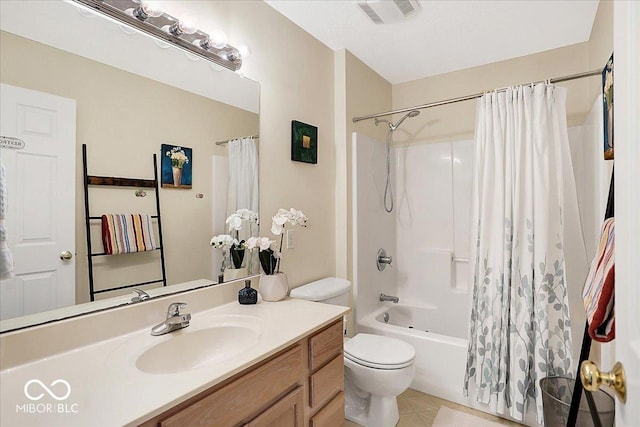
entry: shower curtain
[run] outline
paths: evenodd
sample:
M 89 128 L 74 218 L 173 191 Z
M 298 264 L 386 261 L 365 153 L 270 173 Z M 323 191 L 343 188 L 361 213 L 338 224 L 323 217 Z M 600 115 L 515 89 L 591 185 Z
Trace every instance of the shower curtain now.
M 539 381 L 543 377 L 556 375 L 572 377 L 571 339 L 565 268 L 565 221 L 580 221 L 565 216 L 567 211 L 575 212 L 574 206 L 566 210 L 566 203 L 577 203 L 568 139 L 565 107 L 566 89 L 543 83 L 517 87 L 485 94 L 478 102 L 474 162 L 471 267 L 473 289 L 468 354 L 464 387 L 465 396 L 475 392 L 477 401 L 486 404 L 502 415 L 507 408 L 514 419 L 523 420 L 528 406 L 535 403 L 538 421 L 542 423 L 542 399 Z
M 258 167 L 258 153 L 254 137 L 245 137 L 231 140 L 228 143 L 229 178 L 227 208 L 227 217 L 239 209 L 248 209 L 257 213 L 259 208 Z

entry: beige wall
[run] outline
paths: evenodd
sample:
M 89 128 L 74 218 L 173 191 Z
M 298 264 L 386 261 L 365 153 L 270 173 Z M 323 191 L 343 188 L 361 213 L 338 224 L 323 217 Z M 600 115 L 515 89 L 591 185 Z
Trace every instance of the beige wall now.
M 77 302 L 88 301 L 88 281 L 84 219 L 81 144 L 87 144 L 89 174 L 153 179 L 153 153 L 160 154 L 160 144 L 165 143 L 187 146 L 193 149 L 193 186 L 191 190 L 160 189 L 168 284 L 201 278 L 211 278 L 211 250 L 208 244 L 212 234 L 211 207 L 213 198 L 225 199 L 226 195 L 211 195 L 211 158 L 213 154 L 223 155 L 227 151 L 213 143 L 218 140 L 258 133 L 259 119 L 257 115 L 38 43 L 7 33 L 1 33 L 0 61 L 2 82 L 76 100 L 77 113 L 76 204 L 76 274 Z M 150 254 L 133 254 L 122 257 L 96 258 L 96 289 L 161 278 L 157 252 Z M 148 191 L 146 198 L 135 198 L 135 189 L 103 188 L 90 189 L 91 215 L 106 213 L 155 212 L 154 191 Z M 102 252 L 99 222 L 95 222 L 92 235 L 96 252 Z M 195 198 L 196 193 L 206 194 L 203 199 Z
M 270 236 L 271 218 L 278 208 L 294 208 L 302 210 L 309 218 L 309 226 L 305 229 L 296 229 L 295 249 L 285 250 L 281 268 L 288 275 L 289 283 L 293 287 L 324 277 L 335 275 L 335 218 L 336 156 L 334 124 L 334 52 L 262 1 L 236 1 L 232 2 L 190 2 L 188 6 L 200 11 L 200 22 L 219 19 L 218 13 L 228 13 L 225 29 L 232 44 L 246 43 L 253 51 L 241 69 L 247 76 L 261 82 L 260 159 L 260 191 L 261 235 Z M 291 120 L 298 120 L 318 127 L 318 163 L 314 165 L 290 161 Z
M 589 47 L 587 42 L 517 58 L 399 84 L 393 86 L 393 108 L 397 109 L 464 96 L 502 87 L 582 72 L 589 70 Z M 423 110 L 418 118 L 406 121 L 395 134 L 397 143 L 416 143 L 466 138 L 474 134 L 476 101 L 465 101 Z M 588 90 L 588 82 L 583 79 L 560 84 L 568 88 L 567 107 L 569 125 L 581 123 L 591 105 Z

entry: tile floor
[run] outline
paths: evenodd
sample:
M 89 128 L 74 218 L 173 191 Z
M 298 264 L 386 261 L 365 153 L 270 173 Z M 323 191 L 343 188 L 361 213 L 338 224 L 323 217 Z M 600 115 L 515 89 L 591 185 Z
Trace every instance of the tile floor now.
M 463 412 L 469 413 L 479 417 L 485 419 L 507 426 L 517 427 L 522 425 L 518 423 L 504 419 L 479 411 L 445 400 L 411 389 L 409 389 L 398 397 L 398 405 L 400 417 L 397 427 L 427 427 L 431 426 L 440 407 L 445 406 Z M 359 427 L 359 425 L 349 421 L 345 421 L 344 427 Z

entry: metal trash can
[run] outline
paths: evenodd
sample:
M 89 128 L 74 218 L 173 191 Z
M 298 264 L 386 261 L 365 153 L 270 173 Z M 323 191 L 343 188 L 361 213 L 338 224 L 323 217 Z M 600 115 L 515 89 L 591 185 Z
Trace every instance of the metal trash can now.
M 540 387 L 542 392 L 543 402 L 544 423 L 545 427 L 566 427 L 568 417 L 571 403 L 572 395 L 575 384 L 575 380 L 564 377 L 546 377 L 540 380 Z M 613 398 L 604 391 L 599 390 L 592 393 L 599 418 L 603 427 L 613 427 L 614 423 L 615 403 Z M 581 398 L 576 424 L 576 426 L 583 427 L 590 427 L 595 426 L 590 412 L 588 402 L 583 391 Z

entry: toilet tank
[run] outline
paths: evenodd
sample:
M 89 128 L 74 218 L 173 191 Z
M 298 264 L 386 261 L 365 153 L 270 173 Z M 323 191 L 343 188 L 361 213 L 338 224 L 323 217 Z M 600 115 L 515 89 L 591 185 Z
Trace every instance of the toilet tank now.
M 331 277 L 315 281 L 291 290 L 290 295 L 291 297 L 330 304 L 334 305 L 349 306 L 349 296 L 351 288 L 351 281 L 339 278 Z

